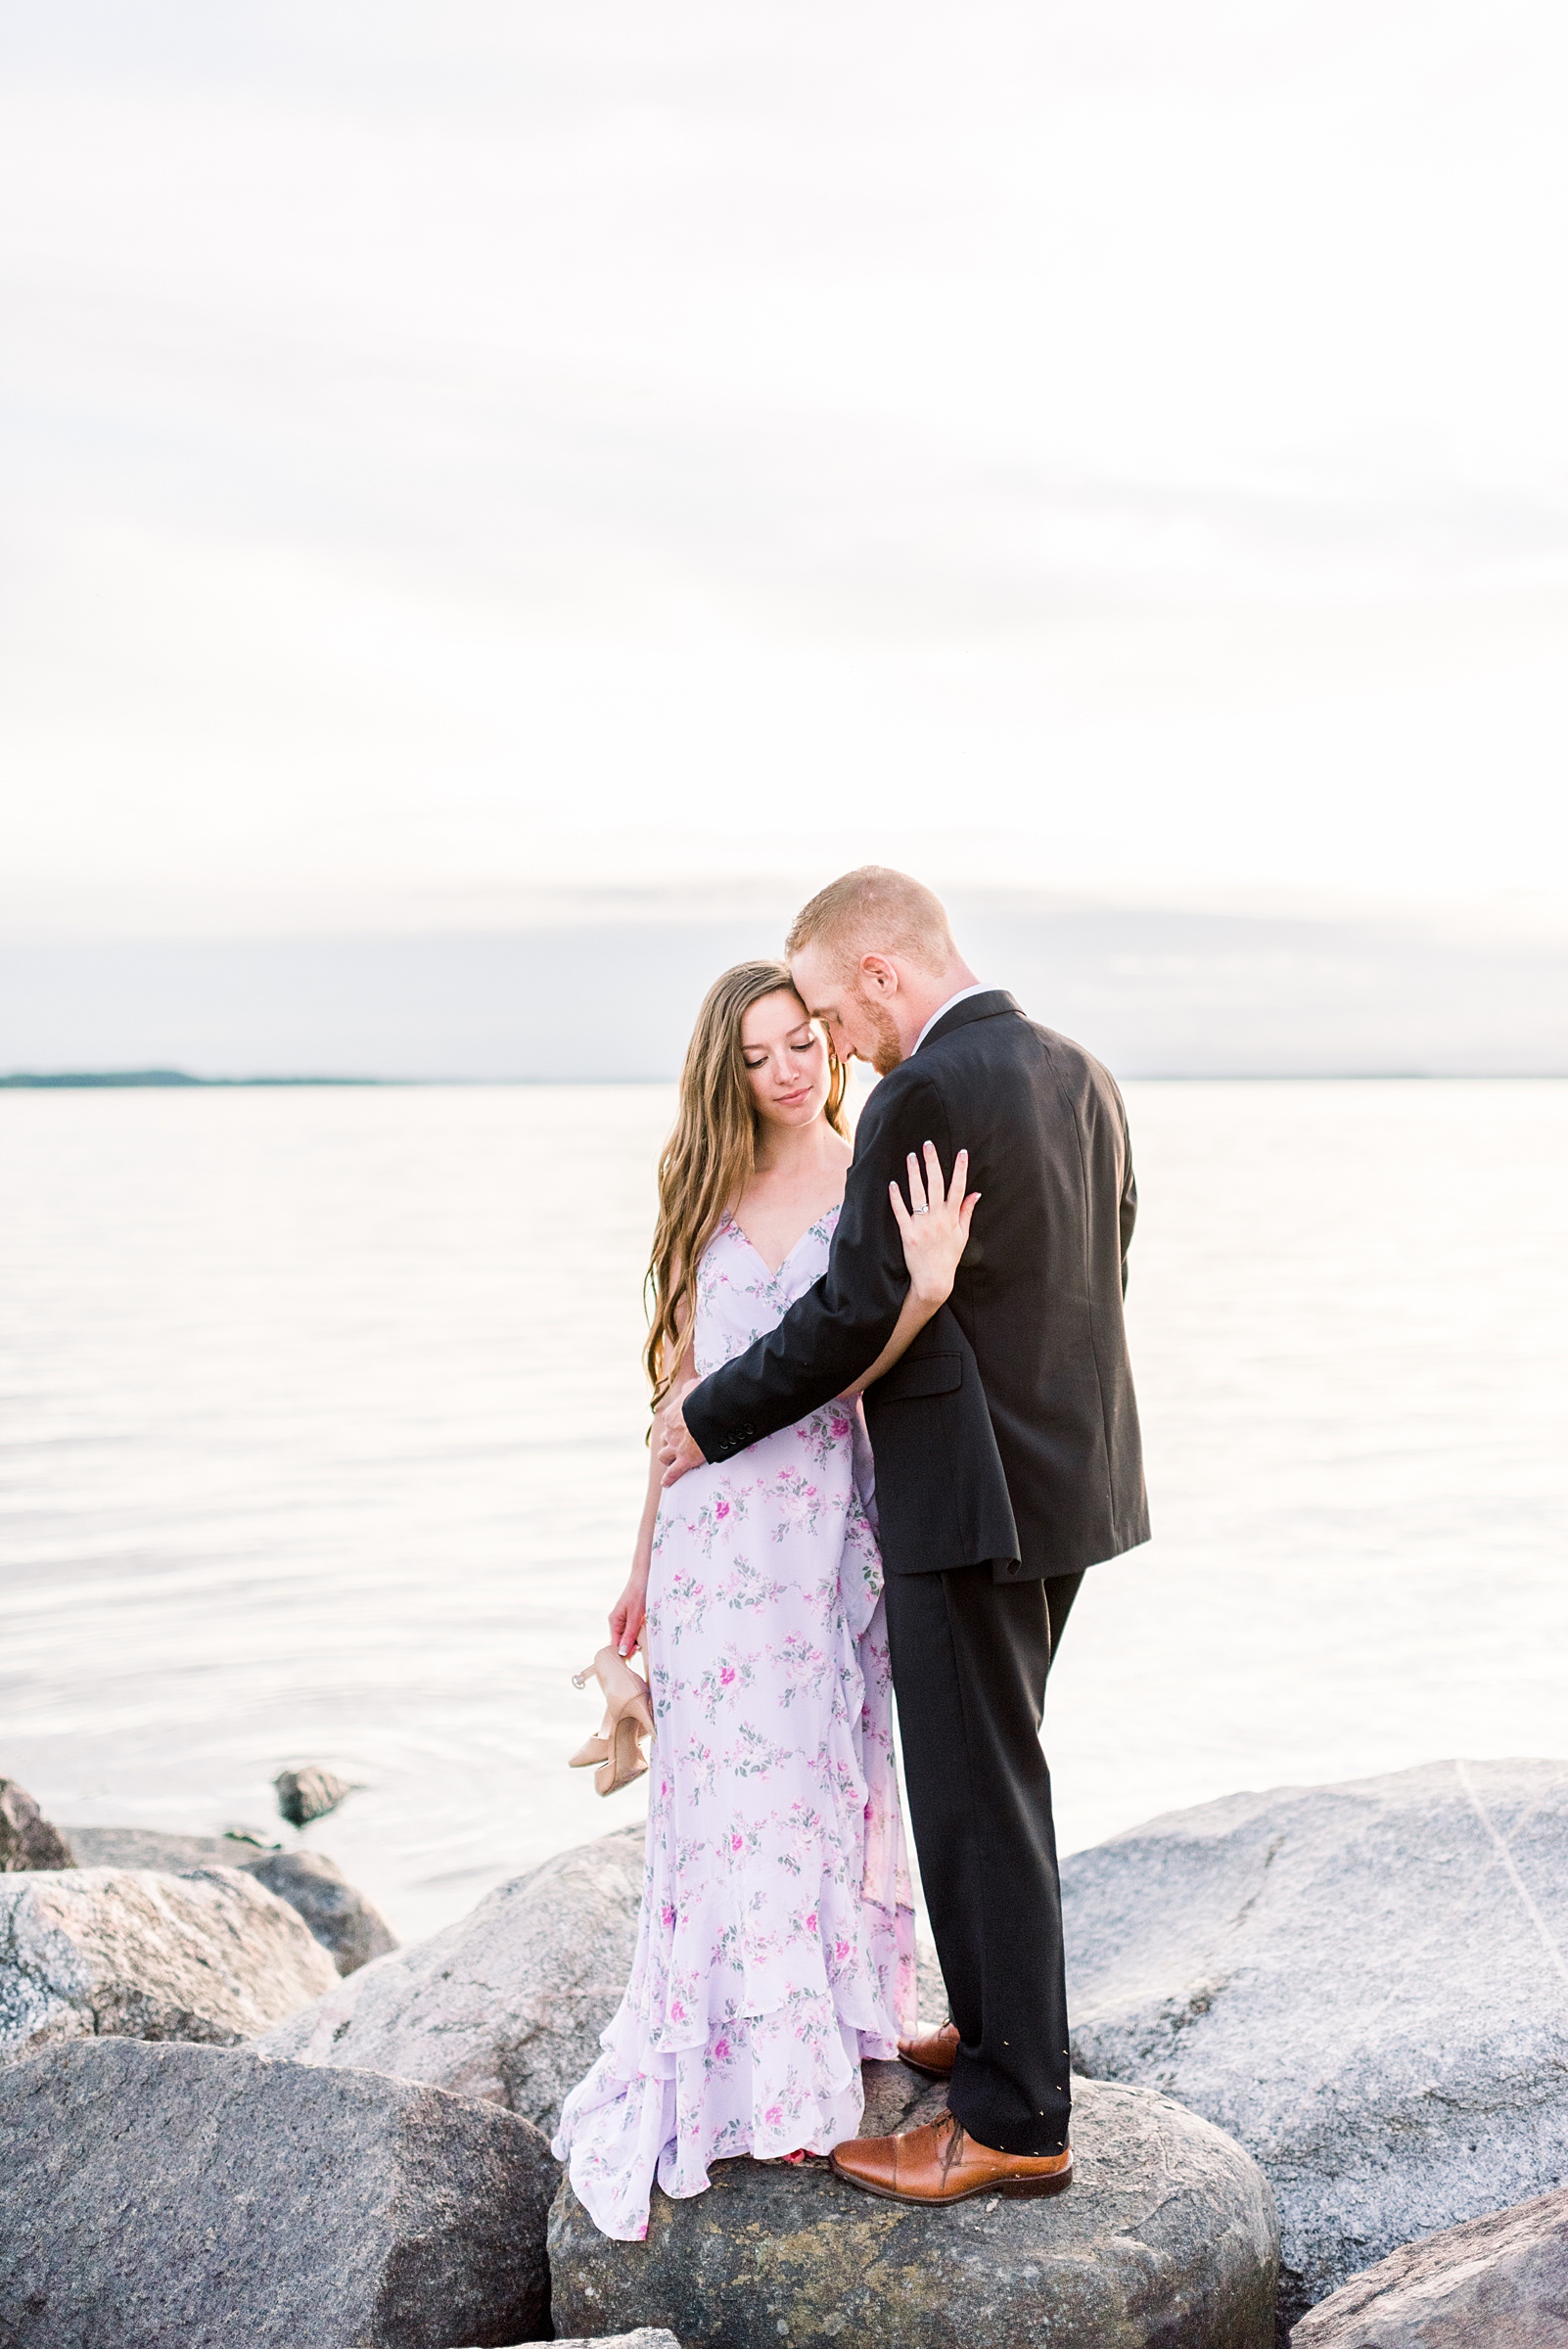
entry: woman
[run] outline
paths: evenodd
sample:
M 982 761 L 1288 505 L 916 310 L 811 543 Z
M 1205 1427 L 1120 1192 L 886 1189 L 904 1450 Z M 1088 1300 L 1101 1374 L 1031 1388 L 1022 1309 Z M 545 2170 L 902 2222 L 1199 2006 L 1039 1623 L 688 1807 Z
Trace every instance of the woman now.
M 664 1493 L 657 1445 L 629 1580 L 609 1620 L 619 1654 L 644 1643 L 655 1723 L 645 1880 L 632 1976 L 595 2066 L 566 2101 L 554 2149 L 600 2231 L 623 2240 L 645 2236 L 653 2177 L 675 2197 L 703 2191 L 713 2159 L 824 2152 L 858 2131 L 863 2057 L 891 2057 L 915 2021 L 913 1919 L 893 1753 L 891 1691 L 868 1449 L 857 1393 L 890 1366 L 948 1296 L 973 1211 L 961 1153 L 946 1187 L 930 1150 L 926 1177 L 909 1158 L 910 1205 L 890 1185 L 912 1281 L 890 1344 L 848 1396 Z M 852 1154 L 843 1114 L 844 1075 L 780 964 L 755 961 L 725 972 L 705 999 L 683 1068 L 677 1124 L 662 1157 L 647 1361 L 655 1405 L 765 1334 L 824 1270 Z

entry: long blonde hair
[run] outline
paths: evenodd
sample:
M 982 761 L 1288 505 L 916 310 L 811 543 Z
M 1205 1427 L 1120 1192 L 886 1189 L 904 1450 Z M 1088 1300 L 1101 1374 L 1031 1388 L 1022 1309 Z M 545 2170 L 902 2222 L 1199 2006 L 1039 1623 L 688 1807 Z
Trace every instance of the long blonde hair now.
M 678 1314 L 684 1307 L 688 1338 L 696 1316 L 696 1274 L 703 1253 L 728 1211 L 737 1207 L 755 1170 L 757 1127 L 755 1101 L 740 1043 L 745 1011 L 774 991 L 796 991 L 788 965 L 760 959 L 736 965 L 715 980 L 701 1007 L 683 1064 L 676 1122 L 658 1162 L 659 1213 L 645 1286 L 651 1323 L 643 1357 L 656 1409 L 669 1391 L 685 1349 L 678 1332 Z M 835 1130 L 849 1138 L 844 1109 L 847 1074 L 828 1041 L 829 1088 L 824 1114 Z

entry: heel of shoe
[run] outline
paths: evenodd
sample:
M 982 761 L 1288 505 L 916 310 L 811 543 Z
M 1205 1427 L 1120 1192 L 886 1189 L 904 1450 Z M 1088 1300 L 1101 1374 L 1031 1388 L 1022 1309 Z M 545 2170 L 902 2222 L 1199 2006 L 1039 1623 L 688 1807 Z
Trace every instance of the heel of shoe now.
M 600 1796 L 609 1796 L 646 1773 L 648 1765 L 641 1751 L 637 1723 L 629 1711 L 617 1719 L 612 1728 L 609 1755 L 595 1777 L 595 1789 Z
M 1050 2196 L 1065 2190 L 1073 2182 L 1074 2170 L 1071 2164 L 1062 2172 L 1035 2179 L 1018 2180 L 999 2184 L 995 2190 L 1002 2198 L 1017 2199 L 1030 2199 Z

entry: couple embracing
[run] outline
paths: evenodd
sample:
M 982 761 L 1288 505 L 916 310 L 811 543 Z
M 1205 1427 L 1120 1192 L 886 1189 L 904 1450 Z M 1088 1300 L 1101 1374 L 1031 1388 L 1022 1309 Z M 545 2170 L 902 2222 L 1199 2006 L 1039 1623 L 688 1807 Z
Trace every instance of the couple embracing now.
M 685 1059 L 677 1123 L 661 1162 L 648 1366 L 660 1414 L 634 1565 L 597 1667 L 609 1700 L 601 1784 L 618 1783 L 648 1705 L 653 1728 L 645 1882 L 632 1975 L 597 2063 L 566 2101 L 555 2150 L 598 2228 L 623 2240 L 645 2235 L 653 2181 L 677 2197 L 703 2191 L 712 2160 L 830 2154 L 837 2174 L 868 2191 L 921 2204 L 1060 2189 L 1071 2178 L 1068 2033 L 1050 1780 L 1038 1738 L 1047 1672 L 1084 1570 L 1147 1539 L 1148 1524 L 1122 1303 L 1135 1200 L 1124 1104 L 1106 1071 L 967 968 L 936 897 L 906 876 L 871 866 L 832 883 L 798 915 L 781 963 L 741 964 L 710 990 Z M 937 2123 L 894 2138 L 860 2139 L 862 2059 L 899 2057 L 948 2086 Z M 892 1740 L 895 1695 L 915 1846 L 951 2020 L 921 2035 L 915 2007 L 914 1921 Z M 849 1059 L 879 1073 L 851 1147 L 842 1112 Z M 620 1662 L 643 1646 L 648 1686 Z

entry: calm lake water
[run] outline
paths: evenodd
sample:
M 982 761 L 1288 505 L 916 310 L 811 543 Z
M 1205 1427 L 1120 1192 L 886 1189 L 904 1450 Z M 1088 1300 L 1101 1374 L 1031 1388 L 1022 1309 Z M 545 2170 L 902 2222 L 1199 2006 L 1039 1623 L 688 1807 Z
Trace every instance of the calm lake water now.
M 287 1762 L 321 1760 L 364 1789 L 311 1833 L 411 1936 L 462 1912 L 491 1883 L 563 1845 L 637 1817 L 637 1792 L 602 1804 L 564 1757 L 594 1723 L 568 1676 L 589 1657 L 627 1560 L 644 1476 L 640 1281 L 668 1087 L 15 1094 L 0 1099 L 0 1759 L 61 1819 L 209 1831 L 244 1822 L 278 1833 L 269 1779 Z M 1129 1303 L 1157 1539 L 1090 1576 L 1064 1647 L 1046 1727 L 1064 1847 L 1087 1844 L 1158 1811 L 1248 1786 L 1350 1776 L 1447 1755 L 1568 1754 L 1568 1082 L 1537 1082 L 1138 1083 L 1127 1087 L 1143 1202 Z

